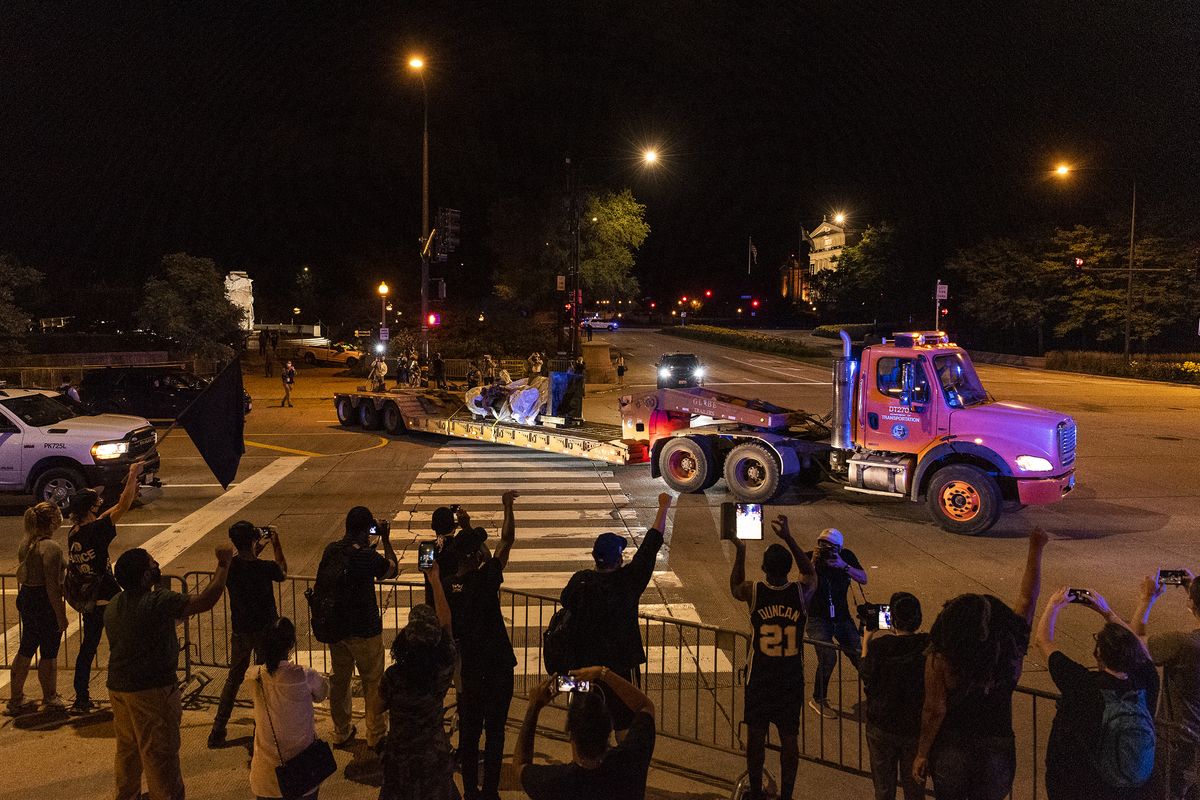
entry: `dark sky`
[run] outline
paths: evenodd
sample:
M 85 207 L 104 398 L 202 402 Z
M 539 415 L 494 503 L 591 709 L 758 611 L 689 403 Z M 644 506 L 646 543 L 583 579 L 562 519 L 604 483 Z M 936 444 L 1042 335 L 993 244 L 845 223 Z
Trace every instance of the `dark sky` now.
M 247 268 L 266 289 L 287 281 L 300 264 L 364 280 L 412 272 L 420 215 L 420 89 L 402 67 L 405 54 L 420 49 L 429 61 L 432 203 L 463 210 L 462 275 L 490 267 L 481 239 L 491 202 L 562 184 L 564 155 L 591 156 L 580 168 L 586 184 L 631 189 L 647 206 L 651 232 L 638 267 L 650 292 L 698 289 L 700 281 L 733 291 L 745 269 L 746 235 L 754 235 L 763 264 L 775 265 L 795 246 L 797 227 L 843 207 L 856 225 L 893 220 L 919 241 L 932 261 L 984 235 L 1119 218 L 1128 213 L 1128 178 L 1116 172 L 1083 176 L 1068 190 L 1036 174 L 1061 157 L 1094 167 L 1136 168 L 1148 217 L 1196 219 L 1200 125 L 1200 13 L 1193 2 L 700 2 L 555 2 L 356 3 L 254 2 L 8 4 L 0 31 L 0 249 L 56 276 L 142 279 L 162 254 L 182 250 L 215 258 L 223 268 Z M 638 168 L 635 153 L 647 143 L 660 147 L 664 164 L 652 174 Z

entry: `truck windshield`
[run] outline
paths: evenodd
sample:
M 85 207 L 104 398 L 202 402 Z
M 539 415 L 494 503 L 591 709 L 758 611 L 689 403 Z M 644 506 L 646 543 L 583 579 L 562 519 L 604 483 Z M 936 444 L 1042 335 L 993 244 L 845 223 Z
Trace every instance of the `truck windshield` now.
M 78 416 L 76 412 L 64 404 L 44 395 L 35 394 L 25 396 L 0 400 L 0 405 L 2 405 L 26 424 L 32 427 L 45 427 Z
M 957 354 L 947 354 L 934 357 L 934 365 L 947 405 L 952 408 L 968 407 L 986 402 L 988 397 L 970 361 Z

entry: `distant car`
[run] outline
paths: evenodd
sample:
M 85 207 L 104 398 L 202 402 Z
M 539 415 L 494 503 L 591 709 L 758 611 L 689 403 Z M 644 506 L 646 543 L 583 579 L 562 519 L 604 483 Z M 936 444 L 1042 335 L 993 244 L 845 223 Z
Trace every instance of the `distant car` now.
M 100 413 L 132 414 L 156 421 L 176 419 L 208 385 L 211 381 L 179 367 L 140 367 L 109 367 L 85 372 L 79 386 L 81 400 L 84 405 Z M 249 414 L 252 408 L 252 400 L 248 393 L 243 392 L 244 402 L 244 413 Z
M 353 368 L 363 360 L 365 354 L 353 345 L 345 343 L 334 343 L 329 345 L 307 345 L 297 348 L 297 356 L 306 364 L 311 366 L 321 363 L 328 364 L 343 365 L 348 368 Z
M 610 331 L 615 331 L 619 328 L 619 324 L 617 320 L 612 318 L 605 320 L 597 316 L 582 320 L 580 324 L 581 329 L 590 326 L 593 330 L 600 329 L 606 329 Z
M 696 355 L 688 353 L 663 354 L 656 365 L 657 383 L 657 388 L 689 388 L 703 385 L 706 370 Z

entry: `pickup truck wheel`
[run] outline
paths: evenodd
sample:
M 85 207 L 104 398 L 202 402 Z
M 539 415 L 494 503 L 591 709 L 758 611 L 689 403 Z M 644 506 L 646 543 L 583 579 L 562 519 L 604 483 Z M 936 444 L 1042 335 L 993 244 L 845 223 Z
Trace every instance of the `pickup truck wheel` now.
M 706 440 L 690 437 L 678 437 L 672 439 L 665 444 L 659 454 L 659 469 L 664 482 L 672 489 L 681 493 L 692 493 L 701 492 L 715 483 L 719 476 L 710 444 Z
M 404 433 L 405 429 L 405 424 L 401 413 L 397 405 L 392 402 L 387 402 L 384 406 L 382 413 L 382 423 L 386 432 L 392 435 L 398 435 Z
M 358 422 L 358 416 L 349 397 L 340 397 L 335 402 L 335 409 L 339 423 L 344 427 L 352 427 Z
M 360 425 L 365 430 L 371 430 L 378 429 L 381 425 L 382 419 L 379 411 L 370 400 L 365 400 L 360 403 L 358 408 Z
M 305 352 L 303 356 L 303 360 L 306 365 L 310 366 L 314 366 L 316 363 L 316 359 L 315 355 L 311 352 Z
M 358 359 L 351 357 L 346 359 L 345 364 L 347 368 L 352 370 L 356 367 L 358 363 Z
M 49 469 L 40 474 L 34 485 L 33 494 L 39 502 L 44 501 L 53 503 L 60 508 L 65 508 L 67 504 L 74 495 L 86 487 L 83 475 L 76 470 L 65 467 Z
M 969 465 L 953 465 L 939 470 L 931 479 L 927 495 L 927 502 L 933 518 L 944 530 L 964 535 L 977 535 L 989 529 L 999 518 L 1002 505 L 1002 496 L 996 480 L 981 468 Z
M 780 466 L 774 455 L 763 445 L 747 442 L 735 446 L 725 458 L 724 475 L 728 489 L 742 502 L 766 502 L 775 496 L 781 487 Z

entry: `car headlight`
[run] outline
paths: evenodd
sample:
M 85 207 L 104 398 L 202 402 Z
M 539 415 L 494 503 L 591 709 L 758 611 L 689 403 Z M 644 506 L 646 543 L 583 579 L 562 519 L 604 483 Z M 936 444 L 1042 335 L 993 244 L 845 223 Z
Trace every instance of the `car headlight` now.
M 705 374 L 705 369 L 702 367 L 696 367 L 693 371 L 693 377 L 698 378 L 703 378 Z
M 658 370 L 658 376 L 663 379 L 669 379 L 671 376 L 671 371 L 669 368 L 663 367 Z
M 92 446 L 91 453 L 94 459 L 99 460 L 104 460 L 117 458 L 127 453 L 129 448 L 129 443 L 125 441 L 108 441 L 104 442 L 98 442 Z
M 1031 472 L 1050 472 L 1053 468 L 1051 462 L 1044 458 L 1030 455 L 1020 455 L 1015 460 L 1017 465 L 1022 471 Z

